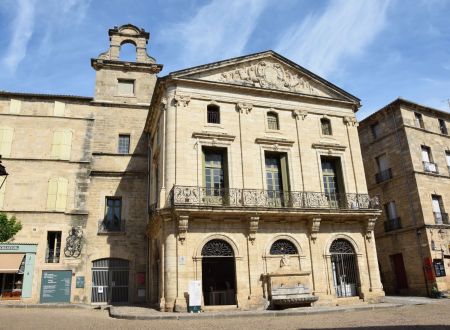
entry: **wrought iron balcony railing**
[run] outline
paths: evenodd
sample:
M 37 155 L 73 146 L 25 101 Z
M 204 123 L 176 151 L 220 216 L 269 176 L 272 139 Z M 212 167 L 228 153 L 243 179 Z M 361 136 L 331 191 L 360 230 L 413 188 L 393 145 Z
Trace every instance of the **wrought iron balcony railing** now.
M 56 248 L 58 249 L 48 249 L 46 255 L 45 262 L 48 263 L 59 263 L 60 261 L 60 248 Z
M 125 230 L 125 220 L 123 219 L 116 221 L 111 221 L 104 219 L 106 220 L 100 220 L 98 223 L 98 233 L 100 234 L 111 233 L 118 232 L 116 233 L 124 232 Z
M 434 212 L 433 211 L 436 224 L 449 224 L 449 220 L 448 213 L 438 212 Z
M 395 230 L 403 228 L 402 227 L 401 223 L 401 219 L 400 217 L 396 217 L 398 218 L 389 219 L 384 222 L 385 233 L 386 232 Z
M 290 191 L 288 192 L 253 189 L 247 189 L 225 188 L 217 189 L 193 186 L 175 186 L 171 189 L 169 201 L 171 206 L 207 206 L 212 207 L 216 206 L 225 207 L 287 208 L 306 209 L 314 208 L 319 209 L 345 209 L 349 210 L 368 209 L 379 209 L 380 205 L 378 197 L 371 198 L 368 194 L 358 194 L 354 193 L 340 194 L 329 194 L 321 192 Z
M 438 168 L 437 164 L 430 162 L 423 161 L 423 165 L 424 169 L 425 172 L 436 173 L 438 173 Z
M 391 168 L 388 168 L 388 169 L 381 171 L 380 172 L 375 174 L 375 178 L 377 183 L 380 183 L 388 180 L 392 178 L 392 172 Z

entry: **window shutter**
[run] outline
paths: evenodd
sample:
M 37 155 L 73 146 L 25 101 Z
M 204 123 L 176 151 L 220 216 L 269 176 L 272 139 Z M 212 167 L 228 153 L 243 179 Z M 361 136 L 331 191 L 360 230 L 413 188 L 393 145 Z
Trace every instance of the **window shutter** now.
M 57 190 L 56 197 L 55 210 L 60 211 L 65 211 L 66 209 L 67 198 L 68 184 L 68 180 L 65 178 L 58 178 Z
M 66 160 L 70 160 L 71 153 L 72 137 L 72 132 L 68 130 L 63 132 L 62 137 L 61 149 L 60 158 Z
M 0 154 L 4 157 L 9 157 L 11 153 L 11 148 L 13 137 L 13 135 L 14 129 L 9 127 L 3 127 L 1 128 L 0 129 Z
M 379 169 L 380 171 L 384 171 L 388 169 L 389 167 L 388 160 L 387 162 L 387 157 L 386 155 L 382 155 L 378 157 L 378 163 Z
M 63 133 L 62 131 L 56 131 L 53 133 L 53 137 L 51 153 L 52 158 L 60 159 L 61 149 L 62 138 Z
M 56 199 L 58 188 L 58 180 L 57 178 L 53 178 L 49 180 L 48 187 L 47 206 L 47 210 L 55 210 L 56 206 Z
M 422 147 L 422 160 L 426 162 L 430 162 L 430 160 L 428 148 L 424 147 Z
M 55 101 L 54 105 L 53 114 L 55 116 L 65 116 L 65 103 L 61 102 Z
M 280 157 L 281 173 L 283 189 L 284 192 L 288 192 L 290 190 L 289 183 L 289 175 L 287 159 L 287 154 L 281 154 Z
M 21 102 L 22 101 L 18 100 L 11 99 L 10 104 L 10 113 L 13 114 L 19 114 L 21 110 Z

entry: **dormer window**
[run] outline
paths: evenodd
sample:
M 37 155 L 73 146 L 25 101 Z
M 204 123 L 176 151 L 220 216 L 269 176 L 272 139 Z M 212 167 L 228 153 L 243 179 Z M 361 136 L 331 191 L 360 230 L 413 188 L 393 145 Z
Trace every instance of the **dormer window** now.
M 322 117 L 321 122 L 322 135 L 332 135 L 332 131 L 331 124 L 330 120 L 327 118 L 323 118 Z
M 267 119 L 268 129 L 273 130 L 279 130 L 279 127 L 278 114 L 274 112 L 268 112 L 267 115 Z
M 218 124 L 220 124 L 220 107 L 216 105 L 212 104 L 211 104 L 207 106 L 207 123 Z
M 135 80 L 127 79 L 118 79 L 118 95 L 125 96 L 134 96 L 135 82 Z

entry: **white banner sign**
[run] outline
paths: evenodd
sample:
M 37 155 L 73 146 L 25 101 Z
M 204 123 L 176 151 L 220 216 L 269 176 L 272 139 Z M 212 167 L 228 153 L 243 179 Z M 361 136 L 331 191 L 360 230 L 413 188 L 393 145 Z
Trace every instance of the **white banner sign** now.
M 201 304 L 202 290 L 202 285 L 201 281 L 189 281 L 188 294 L 189 292 L 189 306 L 200 306 Z

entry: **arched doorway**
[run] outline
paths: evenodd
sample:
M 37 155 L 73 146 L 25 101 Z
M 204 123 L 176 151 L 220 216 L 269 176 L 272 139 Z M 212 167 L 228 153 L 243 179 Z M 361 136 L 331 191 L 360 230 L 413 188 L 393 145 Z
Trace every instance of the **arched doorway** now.
M 129 262 L 128 260 L 113 258 L 102 259 L 94 260 L 92 264 L 92 294 L 91 301 L 94 303 L 127 303 L 129 299 L 128 297 L 129 275 Z
M 355 251 L 350 242 L 344 239 L 337 239 L 332 242 L 330 249 L 333 277 L 333 282 L 336 292 L 337 297 L 349 297 L 358 295 L 359 282 L 356 255 Z
M 223 240 L 218 239 L 214 239 L 207 242 L 202 249 L 202 285 L 204 301 L 204 305 L 236 305 L 236 277 L 234 252 L 230 244 Z

